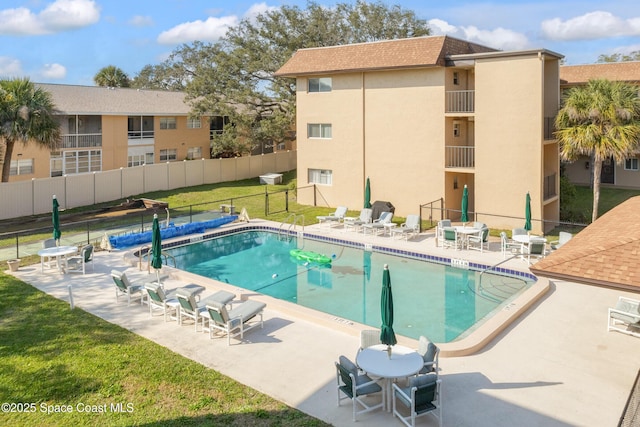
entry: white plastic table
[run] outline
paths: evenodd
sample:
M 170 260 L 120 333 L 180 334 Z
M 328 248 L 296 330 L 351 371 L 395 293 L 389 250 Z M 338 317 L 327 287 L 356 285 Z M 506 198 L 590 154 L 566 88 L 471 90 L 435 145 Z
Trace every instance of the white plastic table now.
M 41 272 L 43 272 L 44 264 L 44 257 L 55 257 L 58 270 L 62 272 L 62 267 L 60 262 L 60 258 L 63 258 L 65 261 L 65 268 L 66 266 L 66 255 L 73 254 L 77 252 L 77 246 L 58 246 L 56 247 L 46 248 L 38 251 L 38 254 L 41 258 Z
M 464 236 L 462 240 L 461 241 L 461 245 L 462 249 L 467 248 L 468 248 L 468 239 L 469 235 L 476 234 L 481 231 L 480 229 L 473 227 L 459 226 L 455 226 L 456 231 L 458 234 L 462 234 Z
M 385 407 L 387 411 L 390 411 L 392 400 L 391 385 L 394 379 L 407 377 L 418 373 L 424 364 L 422 357 L 414 350 L 410 348 L 398 345 L 392 346 L 392 353 L 390 358 L 387 352 L 387 346 L 383 344 L 379 344 L 364 349 L 359 352 L 356 358 L 356 362 L 359 367 L 368 374 L 374 377 L 379 377 L 385 379 L 386 397 Z

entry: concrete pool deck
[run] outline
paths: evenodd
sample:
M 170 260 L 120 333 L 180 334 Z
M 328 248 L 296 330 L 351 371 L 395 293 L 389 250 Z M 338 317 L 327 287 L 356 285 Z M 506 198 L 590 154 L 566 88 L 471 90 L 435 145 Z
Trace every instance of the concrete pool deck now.
M 638 294 L 560 281 L 552 281 L 543 297 L 524 310 L 525 314 L 503 330 L 481 350 L 467 357 L 440 357 L 440 372 L 442 383 L 444 426 L 600 426 L 617 425 L 640 365 L 640 339 L 606 330 L 607 307 L 614 306 L 620 294 L 638 299 Z M 347 402 L 337 407 L 334 362 L 342 354 L 354 359 L 359 345 L 358 328 L 336 318 L 320 321 L 284 304 L 269 304 L 265 311 L 265 327 L 248 332 L 243 342 L 234 339 L 228 348 L 225 338 L 210 340 L 208 335 L 194 332 L 192 325 L 179 326 L 174 322 L 164 323 L 161 316 L 149 317 L 148 307 L 137 304 L 129 306 L 122 299 L 116 305 L 113 284 L 108 274 L 111 269 L 127 269 L 128 274 L 154 279 L 131 266 L 121 252 L 97 252 L 95 256 L 95 271 L 86 275 L 41 273 L 38 265 L 23 267 L 13 275 L 62 300 L 68 300 L 68 285 L 72 285 L 75 306 L 126 328 L 335 426 L 352 426 L 351 405 Z M 347 232 L 344 237 L 356 238 L 451 257 L 452 251 L 435 247 L 433 235 L 428 233 L 408 242 Z M 391 414 L 376 411 L 358 417 L 359 425 L 376 426 L 401 425 Z M 503 259 L 499 252 L 456 251 L 457 257 L 492 265 Z M 167 288 L 177 287 L 198 278 L 184 273 L 172 277 L 166 284 Z M 341 235 L 342 229 L 323 226 L 306 227 L 307 232 Z M 526 263 L 512 259 L 504 265 L 516 269 L 526 269 Z M 416 425 L 433 426 L 437 424 L 432 417 L 422 417 Z M 237 296 L 255 298 L 234 287 Z M 402 343 L 414 346 L 413 340 L 403 339 Z

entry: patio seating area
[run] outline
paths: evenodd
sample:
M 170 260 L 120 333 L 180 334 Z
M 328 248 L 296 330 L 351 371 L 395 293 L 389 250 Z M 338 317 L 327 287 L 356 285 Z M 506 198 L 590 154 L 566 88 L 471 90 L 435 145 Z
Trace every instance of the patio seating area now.
M 442 401 L 441 420 L 443 425 L 472 425 L 511 426 L 515 418 L 521 426 L 615 425 L 620 418 L 637 373 L 637 361 L 628 355 L 640 353 L 640 340 L 624 334 L 608 332 L 603 326 L 604 317 L 620 296 L 638 299 L 635 293 L 557 280 L 544 298 L 527 309 L 526 315 L 497 334 L 490 345 L 468 357 L 447 357 L 441 352 L 437 359 L 438 397 Z M 166 268 L 170 276 L 162 280 L 168 290 L 194 283 L 205 287 L 204 295 L 221 290 L 235 294 L 238 301 L 253 300 L 265 302 L 263 328 L 256 328 L 244 336 L 241 345 L 227 346 L 227 339 L 210 339 L 208 335 L 149 314 L 149 306 L 116 302 L 113 297 L 114 283 L 109 272 L 124 270 L 132 283 L 156 282 L 155 273 L 138 272 L 123 257 L 123 252 L 94 252 L 93 265 L 84 275 L 42 273 L 39 265 L 24 266 L 11 274 L 60 299 L 67 301 L 71 285 L 76 309 L 83 309 L 156 342 L 335 426 L 353 426 L 353 405 L 336 405 L 336 362 L 342 354 L 354 361 L 361 345 L 360 330 L 372 328 L 247 292 L 234 286 Z M 352 232 L 341 227 L 328 227 L 323 224 L 307 227 L 307 231 L 374 242 L 384 241 L 384 245 L 450 257 L 457 256 L 492 264 L 504 261 L 500 240 L 490 240 L 488 251 L 463 250 L 453 251 L 435 245 L 435 229 L 407 240 Z M 376 427 L 402 424 L 392 413 L 378 409 L 357 415 L 358 424 Z M 436 426 L 440 421 L 431 415 L 416 419 L 417 426 Z M 399 336 L 399 344 L 416 350 L 420 348 L 418 341 Z M 511 268 L 526 269 L 529 265 L 518 258 L 504 263 Z M 279 374 L 284 371 L 295 371 L 298 377 L 295 383 Z M 411 408 L 398 401 L 396 408 L 406 416 Z M 544 357 L 536 351 L 531 348 L 544 349 Z M 429 384 L 415 384 L 416 390 Z M 411 387 L 404 394 L 411 399 Z M 601 393 L 603 384 L 607 386 L 607 393 Z

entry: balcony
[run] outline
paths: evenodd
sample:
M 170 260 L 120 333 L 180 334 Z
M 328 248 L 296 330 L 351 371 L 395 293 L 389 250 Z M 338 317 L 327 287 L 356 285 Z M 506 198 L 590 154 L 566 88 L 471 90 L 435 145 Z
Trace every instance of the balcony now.
M 557 195 L 556 188 L 556 181 L 557 173 L 552 174 L 544 177 L 544 181 L 543 196 L 544 200 L 546 200 L 556 196 Z
M 70 134 L 62 136 L 62 148 L 67 149 L 102 147 L 102 136 L 99 132 L 98 134 Z
M 473 113 L 475 104 L 475 91 L 471 90 L 464 90 L 460 91 L 446 91 L 446 100 L 445 113 Z
M 475 164 L 475 146 L 445 146 L 445 168 L 474 168 Z

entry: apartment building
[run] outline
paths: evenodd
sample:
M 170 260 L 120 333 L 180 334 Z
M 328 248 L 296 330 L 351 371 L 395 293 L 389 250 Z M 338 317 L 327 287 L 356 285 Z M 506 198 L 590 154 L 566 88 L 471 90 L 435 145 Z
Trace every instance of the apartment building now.
M 572 87 L 584 85 L 591 79 L 606 79 L 614 81 L 620 81 L 640 86 L 640 62 L 631 62 L 603 63 L 568 66 L 561 66 L 560 71 L 560 82 L 561 90 L 564 91 Z M 611 158 L 603 162 L 601 176 L 601 182 L 602 186 L 631 189 L 640 189 L 640 152 L 630 156 L 621 164 L 616 164 Z M 590 185 L 592 170 L 589 156 L 584 156 L 573 162 L 564 164 L 566 175 L 571 182 L 578 185 Z
M 560 101 L 559 71 L 562 55 L 543 49 L 520 51 L 501 51 L 447 36 L 424 37 L 299 50 L 275 75 L 295 78 L 297 85 L 297 117 L 298 187 L 316 183 L 316 193 L 298 192 L 298 202 L 309 204 L 319 200 L 330 206 L 345 205 L 354 210 L 362 208 L 365 179 L 370 178 L 372 199 L 392 202 L 399 216 L 421 213 L 421 206 L 440 199 L 444 200 L 445 216 L 458 219 L 464 185 L 469 188 L 469 209 L 477 220 L 487 222 L 492 227 L 510 228 L 523 225 L 526 192 L 530 192 L 534 232 L 552 228 L 559 217 L 559 166 L 558 143 L 553 139 L 552 126 Z
M 58 150 L 52 151 L 40 148 L 35 143 L 25 144 L 17 143 L 14 148 L 11 163 L 10 182 L 123 168 L 145 164 L 193 159 L 210 158 L 210 137 L 222 129 L 223 121 L 204 117 L 189 117 L 190 108 L 185 102 L 185 93 L 178 92 L 51 84 L 40 84 L 35 85 L 51 94 L 58 113 L 57 117 L 62 131 L 62 142 Z

